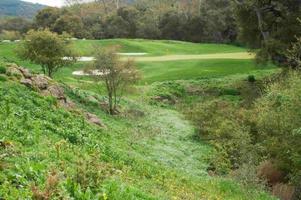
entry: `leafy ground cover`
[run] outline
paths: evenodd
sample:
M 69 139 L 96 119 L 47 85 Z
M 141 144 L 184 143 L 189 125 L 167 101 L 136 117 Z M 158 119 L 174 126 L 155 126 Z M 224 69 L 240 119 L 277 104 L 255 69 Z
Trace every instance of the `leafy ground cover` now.
M 0 190 L 6 199 L 31 197 L 44 192 L 50 183 L 56 189 L 52 191 L 53 199 L 63 197 L 83 199 L 151 199 L 248 199 L 251 194 L 255 199 L 270 199 L 266 194 L 250 189 L 246 189 L 227 179 L 211 178 L 205 173 L 205 164 L 204 159 L 194 159 L 199 156 L 204 157 L 210 148 L 206 145 L 202 146 L 194 142 L 190 136 L 193 132 L 193 128 L 173 111 L 165 110 L 160 114 L 151 116 L 152 121 L 142 118 L 109 117 L 92 102 L 82 104 L 80 92 L 69 94 L 78 105 L 102 117 L 108 127 L 105 131 L 87 123 L 77 112 L 71 113 L 57 107 L 54 99 L 40 96 L 24 87 L 12 82 L 3 82 L 0 87 L 1 99 L 0 113 L 1 119 L 1 181 Z M 153 130 L 161 130 L 158 134 Z M 174 136 L 174 130 L 178 131 Z M 156 143 L 155 147 L 151 143 Z

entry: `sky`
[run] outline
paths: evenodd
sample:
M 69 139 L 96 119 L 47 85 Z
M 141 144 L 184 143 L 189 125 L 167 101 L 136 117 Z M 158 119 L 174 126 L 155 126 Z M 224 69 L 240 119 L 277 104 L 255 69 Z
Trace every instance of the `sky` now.
M 25 1 L 35 3 L 37 3 L 46 5 L 51 6 L 55 6 L 59 7 L 63 6 L 64 2 L 64 0 L 22 0 Z

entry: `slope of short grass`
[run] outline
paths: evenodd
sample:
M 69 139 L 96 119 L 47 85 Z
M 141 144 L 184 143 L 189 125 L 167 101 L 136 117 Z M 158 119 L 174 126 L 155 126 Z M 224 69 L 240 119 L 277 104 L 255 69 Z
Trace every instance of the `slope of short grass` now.
M 155 40 L 133 39 L 109 39 L 107 40 L 97 40 L 99 41 L 91 40 L 80 40 L 75 42 L 75 46 L 79 53 L 84 56 L 89 56 L 93 55 L 93 46 L 95 45 L 100 46 L 117 45 L 121 46 L 121 51 L 123 52 L 144 53 L 148 53 L 148 55 L 168 55 L 181 54 L 179 55 L 186 54 L 202 54 L 221 53 L 225 53 L 246 52 L 247 49 L 231 45 L 221 44 L 203 44 L 186 42 L 165 40 Z
M 143 82 L 149 83 L 157 81 L 176 80 L 198 79 L 201 78 L 212 78 L 223 77 L 231 75 L 252 73 L 258 71 L 269 71 L 274 70 L 275 67 L 273 65 L 261 66 L 256 65 L 253 60 L 245 60 L 223 59 L 211 59 L 209 60 L 173 61 L 163 62 L 156 62 L 148 63 L 139 62 L 138 65 L 141 70 L 143 74 Z

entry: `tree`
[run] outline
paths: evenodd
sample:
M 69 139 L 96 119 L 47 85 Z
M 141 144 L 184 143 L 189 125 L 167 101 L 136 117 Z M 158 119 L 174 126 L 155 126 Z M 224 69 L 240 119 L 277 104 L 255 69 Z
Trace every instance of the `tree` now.
M 48 8 L 43 9 L 40 11 L 38 13 L 35 18 L 35 24 L 37 28 L 43 28 L 43 29 L 47 28 L 52 29 L 52 28 L 56 21 L 60 16 L 61 14 L 61 10 L 58 8 L 46 7 Z
M 104 24 L 105 34 L 106 37 L 109 38 L 124 38 L 129 37 L 130 33 L 129 26 L 130 26 L 128 22 L 126 21 L 121 17 L 116 15 L 113 15 L 107 19 Z
M 23 59 L 27 59 L 36 64 L 41 65 L 44 74 L 46 74 L 51 78 L 55 72 L 59 69 L 75 62 L 76 60 L 75 55 L 72 51 L 70 47 L 70 42 L 62 35 L 60 36 L 48 30 L 34 31 L 32 30 L 28 32 L 24 41 L 18 49 L 18 55 Z M 64 59 L 65 56 L 69 59 Z
M 152 12 L 148 11 L 147 11 L 143 13 L 143 14 L 139 19 L 137 23 L 137 28 L 136 37 L 141 38 L 153 39 L 157 39 L 160 38 L 161 32 L 160 34 L 159 25 L 159 21 L 155 15 Z
M 159 24 L 159 28 L 161 32 L 162 35 L 161 35 L 163 39 L 182 40 L 183 38 L 183 34 L 184 30 L 182 29 L 184 17 L 179 15 L 180 14 L 175 11 L 171 11 L 166 13 L 162 16 Z
M 205 38 L 204 36 L 205 41 L 222 42 L 235 42 L 237 34 L 237 30 L 234 11 L 234 7 L 230 0 L 203 0 L 202 2 L 201 0 L 200 15 L 204 23 L 204 29 L 206 33 Z
M 131 7 L 127 6 L 129 7 L 124 7 L 117 10 L 117 15 L 121 17 L 122 17 L 123 20 L 127 22 L 128 26 L 127 28 L 129 33 L 129 37 L 135 38 L 134 37 L 136 36 L 137 26 L 138 10 L 137 10 L 133 7 Z
M 53 26 L 53 31 L 55 31 L 57 33 L 61 34 L 64 32 L 66 32 L 70 34 L 75 37 L 80 37 L 78 38 L 84 37 L 85 33 L 84 34 L 84 29 L 83 24 L 80 17 L 68 13 L 64 15 L 63 15 L 59 18 L 58 18 Z
M 121 61 L 119 55 L 118 57 L 117 51 L 119 48 L 113 46 L 102 49 L 98 48 L 95 49 L 95 56 L 96 60 L 94 62 L 92 66 L 92 70 L 89 71 L 93 76 L 97 82 L 101 79 L 104 83 L 106 88 L 109 106 L 109 113 L 113 115 L 117 112 L 117 107 L 121 98 L 128 87 L 134 83 L 139 80 L 139 75 L 138 71 L 135 66 L 133 60 Z
M 1 32 L 0 35 L 0 40 L 12 40 L 10 41 L 16 40 L 20 40 L 21 38 L 21 34 L 17 31 L 9 31 L 5 30 Z
M 261 49 L 258 54 L 258 59 L 264 61 L 272 59 L 271 60 L 278 64 L 283 64 L 287 63 L 286 51 L 295 40 L 295 36 L 300 36 L 301 31 L 301 27 L 297 19 L 300 15 L 301 9 L 301 0 L 285 0 L 287 1 L 279 0 L 234 0 L 236 6 L 238 25 L 240 30 L 240 40 L 252 47 L 260 47 Z
M 18 17 L 13 17 L 15 18 L 9 18 L 0 20 L 0 32 L 4 30 L 11 31 L 17 31 L 21 33 L 25 33 L 29 30 L 32 25 L 30 21 L 29 20 Z

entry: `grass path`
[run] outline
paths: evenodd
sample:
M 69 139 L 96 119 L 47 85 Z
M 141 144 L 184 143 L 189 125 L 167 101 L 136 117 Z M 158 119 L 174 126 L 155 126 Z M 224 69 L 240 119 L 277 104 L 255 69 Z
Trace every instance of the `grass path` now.
M 178 55 L 174 55 L 154 56 L 122 56 L 122 59 L 125 60 L 129 59 L 133 59 L 138 62 L 154 62 L 173 61 L 186 60 L 190 60 L 219 59 L 237 59 L 241 60 L 246 59 L 253 59 L 255 58 L 255 54 L 246 52 L 241 52 L 237 53 L 220 53 L 204 54 Z M 90 62 L 94 60 L 94 57 L 80 57 L 79 56 L 78 61 L 83 62 Z
M 138 62 L 157 62 L 170 61 L 189 60 L 202 60 L 207 59 L 205 60 L 212 59 L 236 59 L 240 60 L 247 59 L 254 59 L 255 57 L 255 55 L 251 53 L 244 52 L 240 52 L 238 53 L 217 53 L 207 54 L 187 55 L 167 55 L 163 56 L 143 57 L 134 57 L 134 60 Z M 127 58 L 122 58 L 124 59 L 133 58 L 131 57 L 125 57 Z
M 150 116 L 145 120 L 149 122 L 149 126 L 156 130 L 154 137 L 144 139 L 141 143 L 144 149 L 148 150 L 144 156 L 156 162 L 186 173 L 193 176 L 202 176 L 207 175 L 206 169 L 208 164 L 206 160 L 210 153 L 211 148 L 207 145 L 193 140 L 194 130 L 193 126 L 187 121 L 183 119 L 182 115 L 175 111 L 163 109 L 158 109 L 158 110 L 151 112 Z

